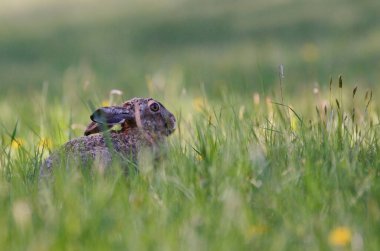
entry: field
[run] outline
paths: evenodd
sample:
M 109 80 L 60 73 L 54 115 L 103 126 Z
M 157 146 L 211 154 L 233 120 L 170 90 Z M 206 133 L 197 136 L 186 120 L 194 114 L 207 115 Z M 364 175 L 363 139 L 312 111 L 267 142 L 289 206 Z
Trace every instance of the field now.
M 111 1 L 106 5 L 100 1 L 67 1 L 63 3 L 45 0 L 23 1 L 3 0 L 0 6 L 0 250 L 355 250 L 380 250 L 380 160 L 379 149 L 380 109 L 378 105 L 380 72 L 380 4 L 374 1 L 333 0 L 307 1 L 292 0 L 220 1 Z M 165 157 L 156 163 L 148 152 L 141 158 L 138 172 L 125 177 L 117 165 L 112 175 L 97 171 L 87 172 L 80 168 L 56 171 L 52 182 L 38 182 L 39 167 L 46 157 L 68 140 L 82 135 L 91 113 L 96 107 L 117 104 L 136 96 L 150 96 L 159 100 L 177 117 L 178 129 L 169 137 Z M 282 76 L 280 64 L 285 68 Z

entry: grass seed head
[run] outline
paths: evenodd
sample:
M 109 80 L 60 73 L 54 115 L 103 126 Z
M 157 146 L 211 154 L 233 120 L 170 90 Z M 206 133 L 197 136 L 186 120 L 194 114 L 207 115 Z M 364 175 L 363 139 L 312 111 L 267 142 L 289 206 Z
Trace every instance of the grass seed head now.
M 357 91 L 357 85 L 353 90 L 353 98 L 354 98 Z
M 339 110 L 340 108 L 340 104 L 338 100 L 339 99 L 336 99 L 336 103 Z
M 332 89 L 332 84 L 333 80 L 331 76 L 330 78 L 329 86 L 330 94 Z

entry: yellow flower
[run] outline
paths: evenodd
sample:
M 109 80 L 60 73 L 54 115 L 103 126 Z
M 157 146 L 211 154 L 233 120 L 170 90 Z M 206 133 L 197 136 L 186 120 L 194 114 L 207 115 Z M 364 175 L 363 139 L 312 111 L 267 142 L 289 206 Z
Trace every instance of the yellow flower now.
M 194 99 L 193 102 L 193 107 L 194 107 L 196 111 L 200 112 L 201 111 L 205 108 L 206 104 L 204 99 L 202 97 L 198 97 Z
M 103 100 L 101 104 L 104 108 L 105 107 L 110 106 L 110 104 L 108 100 Z
M 268 232 L 268 227 L 264 225 L 252 225 L 248 227 L 245 234 L 248 239 L 264 234 Z
M 297 131 L 298 129 L 298 125 L 299 121 L 297 117 L 290 111 L 289 110 L 290 117 L 290 121 L 291 127 L 293 131 Z
M 198 155 L 197 153 L 196 158 L 198 161 L 202 161 L 203 160 L 203 156 L 199 154 Z
M 330 232 L 329 237 L 329 241 L 331 245 L 338 246 L 345 246 L 347 245 L 351 242 L 352 234 L 350 229 L 346 227 L 337 227 Z
M 21 147 L 24 143 L 24 142 L 23 140 L 19 138 L 16 138 L 12 140 L 11 144 L 11 148 L 13 149 L 17 149 Z
M 46 138 L 41 138 L 39 142 L 38 143 L 38 147 L 42 149 L 50 149 L 52 145 L 52 141 L 50 139 Z

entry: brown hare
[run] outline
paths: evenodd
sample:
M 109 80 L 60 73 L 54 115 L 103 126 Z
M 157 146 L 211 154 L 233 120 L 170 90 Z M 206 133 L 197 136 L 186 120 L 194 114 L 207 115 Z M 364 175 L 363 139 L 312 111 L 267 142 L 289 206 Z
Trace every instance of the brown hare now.
M 103 167 L 109 166 L 115 158 L 124 161 L 124 163 L 136 163 L 138 154 L 141 149 L 146 147 L 156 151 L 165 140 L 166 137 L 173 133 L 176 127 L 176 120 L 173 114 L 166 109 L 161 103 L 151 98 L 134 98 L 118 106 L 103 107 L 96 110 L 90 117 L 92 121 L 87 128 L 84 136 L 72 140 L 63 145 L 61 149 L 51 154 L 44 162 L 41 167 L 40 176 L 48 176 L 52 171 L 55 165 L 63 165 L 62 160 L 71 161 L 66 163 L 66 166 L 73 163 L 87 166 L 95 162 Z M 118 124 L 121 124 L 121 129 L 117 131 L 113 130 L 104 132 Z

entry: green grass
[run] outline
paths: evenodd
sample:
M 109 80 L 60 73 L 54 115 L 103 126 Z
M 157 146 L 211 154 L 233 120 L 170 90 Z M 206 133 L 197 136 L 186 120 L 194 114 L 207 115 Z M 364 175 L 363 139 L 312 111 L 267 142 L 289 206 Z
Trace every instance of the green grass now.
M 376 250 L 380 248 L 378 240 L 380 215 L 379 148 L 379 128 L 378 113 L 363 90 L 359 88 L 354 97 L 340 94 L 342 90 L 333 83 L 333 94 L 321 93 L 321 97 L 331 98 L 331 103 L 326 103 L 326 111 L 316 102 L 318 112 L 296 112 L 305 109 L 294 107 L 292 111 L 283 106 L 263 101 L 255 104 L 252 100 L 230 95 L 216 102 L 206 97 L 189 102 L 184 98 L 176 114 L 179 121 L 179 129 L 171 138 L 167 155 L 155 168 L 148 158 L 140 164 L 140 173 L 124 177 L 121 171 L 107 176 L 97 172 L 90 174 L 75 168 L 67 171 L 59 170 L 54 177 L 54 182 L 38 183 L 38 168 L 46 151 L 38 147 L 38 135 L 33 135 L 28 128 L 18 125 L 12 130 L 1 129 L 2 147 L 0 189 L 0 250 L 240 250 Z M 44 128 L 54 144 L 58 144 L 62 135 L 56 133 L 52 124 L 47 123 Z M 334 230 L 343 228 L 340 238 L 344 245 L 339 247 L 331 240 Z M 12 137 L 22 142 L 21 146 L 10 145 Z M 67 123 L 63 123 L 58 131 L 66 128 Z M 355 118 L 351 115 L 355 106 Z M 47 115 L 49 121 L 53 116 Z
M 0 250 L 354 250 L 380 250 L 380 196 L 379 111 L 378 98 L 380 24 L 379 3 L 372 1 L 338 0 L 298 1 L 252 0 L 226 1 L 109 1 L 107 5 L 100 1 L 16 1 L 4 0 L 0 4 Z M 89 173 L 77 168 L 55 172 L 54 182 L 38 183 L 38 170 L 44 158 L 67 141 L 82 134 L 93 109 L 107 103 L 119 103 L 135 96 L 151 96 L 161 101 L 178 119 L 178 129 L 170 138 L 166 157 L 158 163 L 152 163 L 148 155 L 139 165 L 140 172 L 125 177 L 116 166 L 113 174 Z M 283 97 L 281 95 L 277 70 L 279 64 L 285 64 L 285 77 L 282 81 Z M 122 96 L 108 95 L 111 89 L 123 90 Z M 336 77 L 344 74 L 344 86 L 340 88 Z

